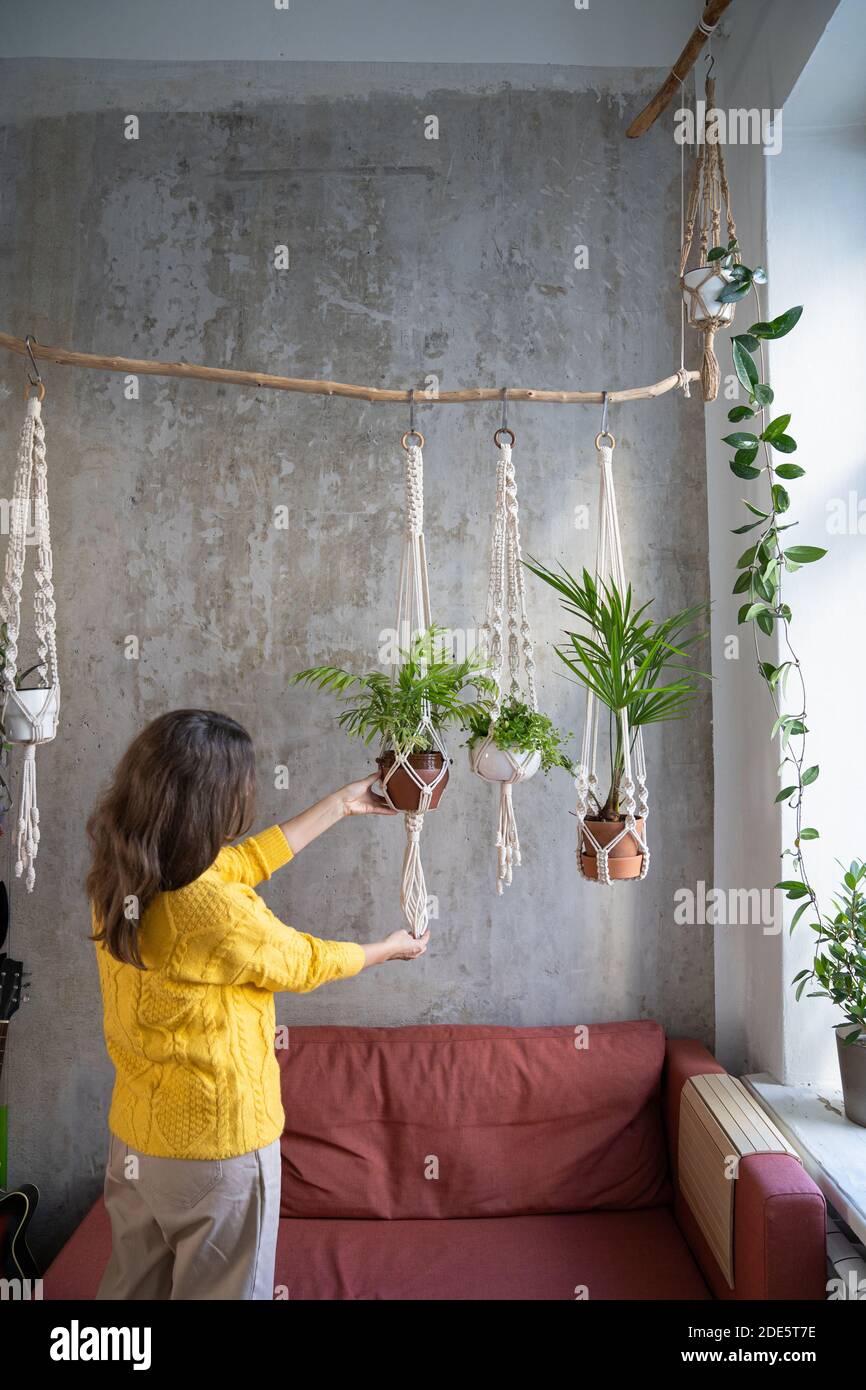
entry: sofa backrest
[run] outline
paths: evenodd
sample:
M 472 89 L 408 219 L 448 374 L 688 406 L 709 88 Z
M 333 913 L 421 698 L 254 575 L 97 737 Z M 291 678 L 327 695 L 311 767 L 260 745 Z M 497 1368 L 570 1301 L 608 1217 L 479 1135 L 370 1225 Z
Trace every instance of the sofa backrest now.
M 651 1021 L 590 1025 L 583 1034 L 570 1027 L 525 1028 L 453 1026 L 394 1028 L 291 1027 L 287 1047 L 278 1050 L 286 1124 L 282 1139 L 282 1215 L 287 1217 L 408 1219 L 475 1217 L 646 1207 L 671 1201 L 660 1108 L 660 1085 L 665 1045 L 663 1029 Z

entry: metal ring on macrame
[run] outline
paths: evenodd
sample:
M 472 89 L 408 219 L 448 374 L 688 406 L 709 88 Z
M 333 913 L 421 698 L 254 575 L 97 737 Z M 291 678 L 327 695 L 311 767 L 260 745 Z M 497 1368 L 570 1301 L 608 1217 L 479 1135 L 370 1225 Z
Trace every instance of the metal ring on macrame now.
M 579 874 L 589 881 L 608 885 L 613 881 L 610 864 L 613 850 L 629 836 L 641 852 L 640 880 L 646 877 L 651 856 L 645 836 L 638 831 L 637 821 L 645 823 L 649 811 L 642 731 L 639 726 L 632 737 L 626 709 L 620 712 L 620 727 L 623 752 L 623 774 L 620 784 L 620 805 L 625 814 L 622 829 L 605 844 L 601 843 L 585 823 L 600 818 L 602 806 L 596 769 L 599 717 L 598 699 L 587 686 L 581 754 L 574 781 L 577 794 L 577 830 L 576 863 Z M 596 438 L 600 478 L 595 574 L 597 584 L 613 581 L 621 593 L 625 591 L 626 581 L 613 475 L 612 460 L 615 438 L 604 429 Z M 589 846 L 596 861 L 596 877 L 585 873 L 582 857 L 585 843 Z
M 481 645 L 489 661 L 489 670 L 498 687 L 490 717 L 490 730 L 498 717 L 502 701 L 501 680 L 506 663 L 510 677 L 509 692 L 511 698 L 524 699 L 533 711 L 537 711 L 533 641 L 527 614 L 520 537 L 516 478 L 512 452 L 515 436 L 505 423 L 494 433 L 494 441 L 500 452 L 497 462 L 496 495 L 491 543 L 485 622 L 481 631 Z M 512 882 L 513 869 L 521 864 L 521 853 L 512 798 L 513 784 L 533 777 L 540 764 L 540 754 L 514 754 L 512 750 L 499 748 L 491 731 L 469 745 L 469 761 L 473 772 L 485 781 L 498 783 L 500 788 L 498 825 L 496 837 L 497 861 L 496 893 Z M 508 399 L 503 391 L 503 416 Z M 502 435 L 509 436 L 510 442 L 499 442 Z
M 419 431 L 415 430 L 405 431 L 401 439 L 402 448 L 406 451 L 413 447 L 423 449 L 425 442 L 425 436 Z
M 0 679 L 3 691 L 2 729 L 7 742 L 25 747 L 16 830 L 15 876 L 25 875 L 26 889 L 31 892 L 35 883 L 35 863 L 40 839 L 39 816 L 36 795 L 36 746 L 52 740 L 56 735 L 60 696 L 56 643 L 56 609 L 53 585 L 53 566 L 48 505 L 45 434 L 40 407 L 46 391 L 37 370 L 37 381 L 28 381 L 25 421 L 21 430 L 10 514 L 9 536 L 0 602 L 0 621 L 6 625 L 5 661 Z M 34 627 L 38 660 L 35 667 L 44 675 L 42 687 L 18 690 L 17 683 L 22 591 L 28 542 L 35 545 L 34 586 Z M 32 502 L 34 531 L 30 536 L 28 525 Z M 36 396 L 30 396 L 31 387 L 36 387 Z

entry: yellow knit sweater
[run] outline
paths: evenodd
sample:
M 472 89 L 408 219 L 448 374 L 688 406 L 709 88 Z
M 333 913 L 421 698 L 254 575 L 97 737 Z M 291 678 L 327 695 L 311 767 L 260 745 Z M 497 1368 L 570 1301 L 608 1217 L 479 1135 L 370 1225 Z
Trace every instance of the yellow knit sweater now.
M 359 973 L 366 957 L 356 943 L 319 940 L 281 924 L 253 889 L 293 857 L 281 829 L 277 825 L 237 846 L 224 848 L 211 868 L 184 889 L 158 894 L 142 916 L 140 942 L 145 971 L 117 961 L 97 942 L 106 1045 L 116 1073 L 108 1126 L 119 1139 L 146 1154 L 167 1157 L 209 1159 L 234 1157 L 269 1144 L 281 1134 L 284 1121 L 275 1048 L 274 991 L 307 992 L 326 982 Z

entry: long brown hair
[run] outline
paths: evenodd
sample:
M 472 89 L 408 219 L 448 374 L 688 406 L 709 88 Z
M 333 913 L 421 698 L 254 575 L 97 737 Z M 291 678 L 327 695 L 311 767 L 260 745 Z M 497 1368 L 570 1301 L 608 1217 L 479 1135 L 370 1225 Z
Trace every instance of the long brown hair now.
M 117 767 L 111 784 L 86 823 L 91 845 L 91 866 L 85 883 L 95 917 L 94 940 L 101 941 L 117 960 L 143 969 L 138 931 L 146 908 L 158 892 L 180 889 L 195 880 L 213 863 L 224 843 L 249 829 L 255 797 L 255 765 L 252 741 L 246 730 L 232 718 L 210 711 L 185 709 L 166 713 L 149 724 L 132 742 Z

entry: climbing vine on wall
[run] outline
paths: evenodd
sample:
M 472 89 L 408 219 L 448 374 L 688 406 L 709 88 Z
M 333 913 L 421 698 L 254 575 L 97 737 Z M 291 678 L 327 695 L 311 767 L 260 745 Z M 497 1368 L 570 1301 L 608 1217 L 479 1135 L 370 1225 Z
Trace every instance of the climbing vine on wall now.
M 776 886 L 798 904 L 790 930 L 810 907 L 818 913 L 817 899 L 809 878 L 802 845 L 819 837 L 818 829 L 803 824 L 804 790 L 818 778 L 819 767 L 807 760 L 807 699 L 805 678 L 791 635 L 792 611 L 783 592 L 784 578 L 827 554 L 822 547 L 795 542 L 785 534 L 799 523 L 790 519 L 791 498 L 787 486 L 804 475 L 805 469 L 790 460 L 798 445 L 789 431 L 791 413 L 773 414 L 774 393 L 765 380 L 764 343 L 781 339 L 797 326 L 803 309 L 797 305 L 769 321 L 758 318 L 746 332 L 731 336 L 733 369 L 749 401 L 728 411 L 728 421 L 739 427 L 723 439 L 735 451 L 729 466 L 737 478 L 764 481 L 761 505 L 743 499 L 749 518 L 733 534 L 758 533 L 737 563 L 738 576 L 732 592 L 743 597 L 737 623 L 752 625 L 756 668 L 768 691 L 775 717 L 770 737 L 779 735 L 783 757 L 780 767 L 783 783 L 775 802 L 787 802 L 795 813 L 794 841 L 782 854 L 791 860 L 791 875 Z M 761 312 L 758 285 L 766 282 L 765 271 L 735 264 L 736 244 L 714 248 L 709 257 L 730 271 L 731 283 L 719 298 L 732 303 L 753 293 L 758 316 Z M 762 648 L 762 640 L 778 633 L 779 660 L 768 660 Z

